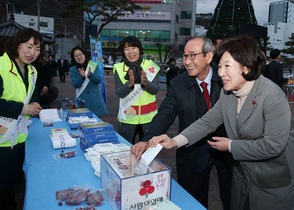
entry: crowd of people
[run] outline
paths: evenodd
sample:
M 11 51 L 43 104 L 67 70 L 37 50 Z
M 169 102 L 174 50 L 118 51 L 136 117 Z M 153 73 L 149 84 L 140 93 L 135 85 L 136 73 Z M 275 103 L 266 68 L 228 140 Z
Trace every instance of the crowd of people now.
M 247 209 L 294 209 L 294 157 L 293 153 L 294 145 L 293 132 L 291 126 L 291 111 L 282 86 L 288 82 L 282 75 L 281 52 L 275 48 L 270 54 L 272 61 L 267 63 L 254 38 L 247 35 L 215 40 L 201 36 L 193 37 L 186 42 L 182 58 L 185 71 L 177 67 L 175 58 L 170 58 L 166 72 L 167 82 L 166 96 L 158 108 L 156 96 L 160 88 L 159 83 L 160 67 L 153 61 L 145 58 L 143 46 L 140 40 L 132 35 L 121 40 L 119 47 L 122 57 L 120 62 L 113 65 L 115 93 L 119 99 L 117 118 L 119 124 L 117 132 L 132 144 L 131 151 L 139 160 L 144 151 L 159 144 L 168 149 L 176 149 L 177 182 L 205 207 L 208 208 L 209 179 L 212 168 L 216 168 L 219 184 L 219 192 L 224 210 Z M 24 147 L 27 136 L 25 130 L 16 128 L 16 122 L 27 129 L 30 122 L 29 117 L 36 117 L 43 108 L 50 108 L 50 103 L 58 97 L 56 82 L 57 74 L 62 84 L 70 75 L 72 85 L 76 91 L 76 99 L 84 101 L 84 106 L 90 109 L 96 116 L 100 117 L 108 114 L 108 109 L 99 86 L 102 81 L 99 66 L 88 57 L 84 49 L 78 46 L 73 48 L 70 53 L 71 63 L 62 54 L 56 62 L 52 54 L 45 57 L 45 47 L 41 34 L 33 29 L 23 29 L 8 39 L 5 44 L 1 43 L 3 53 L 0 57 L 0 147 L 0 209 L 16 209 L 14 188 L 24 180 L 22 168 L 25 153 Z M 178 116 L 178 135 L 171 137 L 165 134 Z M 137 133 L 140 141 L 136 142 Z

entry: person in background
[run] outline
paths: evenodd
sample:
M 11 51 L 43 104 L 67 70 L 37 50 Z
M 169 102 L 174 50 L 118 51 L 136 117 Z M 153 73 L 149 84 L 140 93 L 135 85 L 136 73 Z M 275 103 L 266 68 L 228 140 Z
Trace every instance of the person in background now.
M 170 87 L 167 92 L 165 98 L 162 102 L 157 113 L 150 124 L 147 132 L 142 142 L 140 142 L 131 147 L 131 150 L 139 159 L 141 155 L 149 146 L 148 142 L 153 136 L 157 136 L 166 132 L 173 123 L 177 116 L 179 121 L 179 133 L 202 116 L 208 111 L 203 94 L 203 89 L 200 84 L 203 80 L 208 83 L 210 95 L 209 101 L 212 108 L 217 101 L 222 87 L 221 81 L 217 74 L 217 69 L 213 69 L 210 65 L 213 55 L 213 45 L 210 39 L 203 37 L 194 37 L 186 43 L 183 56 L 183 63 L 187 71 L 172 80 Z M 179 184 L 186 190 L 205 207 L 208 208 L 208 202 L 209 180 L 211 170 L 214 165 L 218 174 L 220 193 L 220 197 L 223 204 L 223 209 L 229 209 L 230 201 L 230 192 L 232 168 L 232 158 L 230 154 L 221 152 L 211 148 L 206 141 L 215 135 L 227 136 L 222 125 L 216 131 L 204 137 L 196 144 L 188 148 L 184 147 L 177 149 L 176 154 L 177 179 Z
M 47 68 L 51 75 L 52 80 L 51 83 L 53 85 L 55 85 L 55 77 L 57 76 L 57 72 L 58 66 L 56 61 L 54 60 L 52 55 L 48 55 L 48 59 L 46 64 Z
M 287 100 L 283 91 L 273 82 L 261 75 L 262 68 L 265 68 L 265 62 L 259 49 L 255 39 L 247 35 L 239 35 L 241 36 L 224 40 L 220 45 L 216 53 L 217 59 L 219 60 L 218 73 L 222 80 L 224 86 L 219 99 L 213 108 L 208 111 L 203 117 L 193 123 L 178 135 L 172 139 L 166 135 L 156 136 L 150 140 L 150 146 L 154 147 L 159 143 L 166 148 L 173 148 L 190 147 L 197 143 L 204 136 L 213 131 L 220 125 L 224 123 L 228 137 L 213 136 L 212 139 L 207 139 L 207 142 L 215 149 L 225 152 L 229 151 L 232 155 L 234 160 L 231 199 L 231 210 L 242 209 L 277 209 L 290 210 L 294 209 L 294 157 L 293 153 L 294 149 L 294 132 L 290 130 L 291 111 Z
M 176 59 L 174 58 L 170 58 L 168 62 L 167 63 L 168 67 L 167 65 L 166 74 L 166 79 L 167 89 L 169 88 L 171 79 L 172 79 L 177 76 L 178 76 L 179 72 L 179 68 L 180 67 L 176 66 Z
M 210 38 L 212 40 L 214 47 L 214 55 L 219 45 L 223 39 L 224 38 L 218 35 L 214 35 L 212 34 L 207 38 Z M 214 68 L 212 69 L 216 69 L 218 68 L 218 64 L 216 60 L 215 55 L 212 60 L 211 65 Z
M 102 82 L 100 73 L 97 62 L 93 67 L 89 62 L 90 60 L 86 57 L 86 53 L 81 47 L 77 46 L 71 50 L 71 57 L 73 65 L 70 69 L 70 74 L 71 80 L 73 85 L 76 90 L 76 99 L 81 100 L 85 102 L 84 106 L 92 111 L 95 115 L 99 117 L 108 113 L 107 107 L 101 91 L 99 86 Z M 89 69 L 87 73 L 86 71 L 87 67 Z
M 0 166 L 1 170 L 0 177 L 0 209 L 7 209 L 12 210 L 16 209 L 15 194 L 15 187 L 23 183 L 24 174 L 22 168 L 24 162 L 26 134 L 30 120 L 26 117 L 33 116 L 37 116 L 42 108 L 38 102 L 38 97 L 35 86 L 37 79 L 37 71 L 30 63 L 41 60 L 44 56 L 44 44 L 40 33 L 30 28 L 26 28 L 19 31 L 7 41 L 9 42 L 4 53 L 0 58 L 0 120 L 1 124 L 0 129 Z M 17 125 L 22 128 L 18 130 Z
M 45 59 L 40 62 L 33 62 L 32 64 L 36 69 L 38 73 L 37 82 L 37 90 L 39 98 L 39 102 L 42 107 L 45 108 L 50 108 L 50 103 L 48 99 L 47 101 L 48 92 L 49 94 L 49 89 L 51 82 L 52 78 L 51 74 L 48 69 L 46 65 L 46 61 Z
M 52 71 L 49 69 L 48 62 L 46 62 L 45 57 L 43 61 L 42 59 L 42 62 L 33 62 L 32 64 L 36 69 L 38 71 L 37 84 L 37 90 L 39 98 L 40 105 L 44 108 L 50 108 L 50 104 L 58 97 L 59 91 L 57 87 L 52 84 Z
M 60 82 L 65 82 L 66 74 L 67 73 L 70 66 L 70 65 L 68 61 L 64 55 L 60 55 L 60 59 L 58 59 L 57 64 L 60 80 Z
M 267 67 L 265 71 L 264 76 L 268 77 L 271 80 L 275 83 L 281 88 L 283 89 L 283 85 L 288 83 L 288 78 L 284 78 L 283 73 L 283 66 L 281 62 L 282 60 L 282 58 L 280 50 L 276 49 L 274 49 L 270 52 L 270 56 L 272 60 L 267 64 Z
M 135 37 L 129 36 L 122 40 L 119 47 L 123 58 L 121 63 L 115 64 L 113 69 L 114 73 L 115 90 L 116 94 L 120 99 L 118 118 L 120 124 L 118 129 L 118 133 L 127 140 L 134 144 L 135 139 L 134 139 L 137 126 L 141 126 L 144 134 L 150 122 L 157 112 L 156 94 L 159 90 L 159 66 L 152 61 L 143 58 L 143 50 L 142 43 Z

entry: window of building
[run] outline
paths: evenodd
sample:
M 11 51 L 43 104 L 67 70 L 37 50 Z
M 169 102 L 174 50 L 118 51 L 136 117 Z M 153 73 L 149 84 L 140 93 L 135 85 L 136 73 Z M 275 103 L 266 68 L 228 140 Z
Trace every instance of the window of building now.
M 162 0 L 161 2 L 164 4 L 172 4 L 173 0 Z
M 192 17 L 192 12 L 190 11 L 181 11 L 181 19 L 191 19 Z
M 111 30 L 111 36 L 112 38 L 116 38 L 121 37 L 119 35 L 119 33 L 120 35 L 119 30 Z
M 29 26 L 34 26 L 34 24 L 35 23 L 31 22 L 30 21 Z
M 172 0 L 133 0 L 133 3 L 138 4 L 170 4 L 174 1 Z
M 180 16 L 176 15 L 176 22 L 178 25 L 179 21 L 179 17 Z
M 170 31 L 166 31 L 154 30 L 153 31 L 147 30 L 118 30 L 112 29 L 114 30 L 108 29 L 103 29 L 101 33 L 101 37 L 110 38 L 123 38 L 129 36 L 134 36 L 136 37 L 142 41 L 146 41 L 155 42 L 153 41 L 160 42 L 169 42 L 170 40 Z
M 102 36 L 100 37 L 110 37 L 110 30 L 106 29 L 104 29 L 102 30 L 100 35 Z
M 185 51 L 184 50 L 185 45 L 180 44 L 179 47 L 179 51 L 181 52 Z
M 191 29 L 189 28 L 180 28 L 180 35 L 190 35 L 191 33 Z
M 42 20 L 39 24 L 40 27 L 44 27 L 48 28 L 48 22 L 42 22 Z
M 119 37 L 125 37 L 129 36 L 129 30 L 119 30 Z

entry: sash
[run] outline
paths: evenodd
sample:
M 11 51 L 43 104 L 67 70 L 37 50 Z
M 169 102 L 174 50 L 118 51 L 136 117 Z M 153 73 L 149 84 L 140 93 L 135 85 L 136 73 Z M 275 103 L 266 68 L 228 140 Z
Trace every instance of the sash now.
M 86 87 L 90 81 L 88 77 L 87 76 L 87 75 L 89 71 L 90 70 L 93 74 L 94 72 L 95 71 L 98 64 L 96 62 L 90 61 L 89 60 L 85 73 L 85 80 L 80 88 L 76 89 L 76 98 L 80 98 L 79 97 Z
M 10 140 L 11 142 L 11 149 L 15 145 L 18 135 L 21 133 L 28 135 L 28 127 L 31 123 L 32 121 L 27 118 L 26 117 L 26 116 L 21 114 L 22 115 L 19 115 L 17 121 L 16 119 L 4 117 L 0 116 L 0 135 L 3 135 L 0 141 L 0 145 L 1 144 Z M 36 82 L 36 74 L 33 74 L 30 80 L 30 82 L 32 85 L 23 103 L 27 105 L 30 101 L 34 91 L 34 89 Z M 34 68 L 33 65 L 32 68 Z
M 131 92 L 125 97 L 120 99 L 119 104 L 118 119 L 121 119 L 126 120 L 125 111 L 129 108 L 130 108 L 133 103 L 142 95 L 143 91 L 142 87 L 141 89 L 141 84 L 135 84 L 134 86 L 134 90 Z M 154 66 L 152 66 L 148 67 L 148 72 L 145 71 L 147 78 L 148 81 L 153 81 L 157 73 L 157 72 L 153 70 L 155 69 Z
M 142 95 L 143 91 L 140 84 L 135 84 L 134 86 L 134 90 L 125 97 L 121 99 L 120 98 L 119 105 L 118 119 L 121 119 L 126 120 L 126 117 L 124 111 L 126 110 Z

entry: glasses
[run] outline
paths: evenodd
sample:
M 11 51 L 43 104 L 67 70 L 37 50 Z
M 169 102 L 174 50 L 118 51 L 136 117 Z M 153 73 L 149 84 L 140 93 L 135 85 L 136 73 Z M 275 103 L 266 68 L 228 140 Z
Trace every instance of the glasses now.
M 204 52 L 198 52 L 200 53 L 192 54 L 183 54 L 183 60 L 187 60 L 185 59 L 189 58 L 189 60 L 194 60 L 198 57 L 196 56 L 203 53 Z
M 73 58 L 77 58 L 84 55 L 85 54 L 78 54 L 73 56 L 75 57 Z

